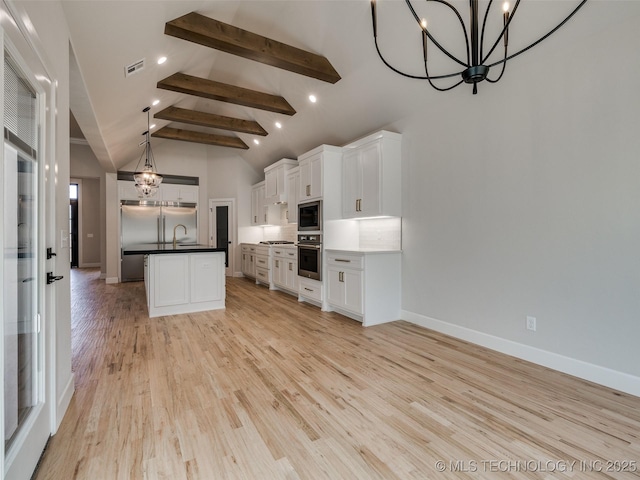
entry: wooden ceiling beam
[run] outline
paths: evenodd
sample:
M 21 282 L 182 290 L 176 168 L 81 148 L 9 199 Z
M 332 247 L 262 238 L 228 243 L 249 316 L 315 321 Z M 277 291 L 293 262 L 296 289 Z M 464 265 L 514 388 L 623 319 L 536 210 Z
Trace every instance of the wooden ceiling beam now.
M 255 121 L 245 120 L 208 113 L 185 109 L 173 106 L 170 106 L 155 114 L 154 118 L 220 129 L 245 133 L 263 136 L 267 136 L 267 131 Z
M 328 60 L 324 57 L 233 26 L 194 12 L 165 23 L 165 34 L 222 51 L 327 82 L 335 83 L 341 78 Z
M 292 106 L 282 97 L 252 90 L 185 74 L 179 72 L 158 82 L 156 87 L 163 89 L 215 100 L 221 101 L 288 115 L 293 115 L 296 113 Z
M 211 145 L 221 146 L 233 148 L 248 149 L 249 147 L 239 138 L 193 131 L 173 128 L 169 127 L 164 127 L 159 130 L 151 134 L 151 136 L 161 138 Z

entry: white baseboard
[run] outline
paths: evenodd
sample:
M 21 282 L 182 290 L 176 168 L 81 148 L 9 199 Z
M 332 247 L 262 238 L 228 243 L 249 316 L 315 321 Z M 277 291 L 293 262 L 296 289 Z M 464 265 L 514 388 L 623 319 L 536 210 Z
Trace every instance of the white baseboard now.
M 106 277 L 105 282 L 107 284 L 115 284 L 119 283 L 119 281 L 118 277 Z
M 74 377 L 73 373 L 72 373 L 67 384 L 58 400 L 56 408 L 55 431 L 51 433 L 55 433 L 57 431 L 68 408 L 75 390 L 74 381 Z
M 635 376 L 544 350 L 449 323 L 402 309 L 401 318 L 417 325 L 518 358 L 614 389 L 640 397 L 640 377 Z
M 101 265 L 101 263 L 83 263 L 79 265 L 79 268 L 91 268 L 100 267 Z

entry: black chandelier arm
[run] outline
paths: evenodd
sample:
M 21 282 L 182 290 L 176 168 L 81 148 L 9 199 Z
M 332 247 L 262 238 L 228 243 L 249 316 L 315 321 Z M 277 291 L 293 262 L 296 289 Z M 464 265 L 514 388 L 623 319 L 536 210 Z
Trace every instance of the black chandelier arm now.
M 423 80 L 434 80 L 448 78 L 456 77 L 461 75 L 462 71 L 457 72 L 449 74 L 427 77 L 429 76 L 424 76 L 408 74 L 401 71 L 391 65 L 383 56 L 380 50 L 378 45 L 377 38 L 374 38 L 374 43 L 379 57 L 386 66 L 393 71 L 398 74 L 408 78 Z
M 503 29 L 493 45 L 489 52 L 486 56 L 481 56 L 481 61 L 483 65 L 494 51 L 501 39 L 503 38 L 507 31 L 511 22 L 514 17 L 519 5 L 520 0 L 516 0 L 516 2 L 509 18 L 503 28 Z M 488 7 L 485 16 L 485 21 L 488 11 Z M 484 24 L 483 29 L 484 31 Z
M 443 92 L 451 90 L 456 87 L 460 85 L 463 81 L 464 80 L 461 80 L 453 85 L 448 87 L 440 87 L 435 85 L 432 80 L 437 78 L 439 77 L 433 77 L 429 76 L 427 64 L 427 62 L 425 62 L 425 68 L 426 78 L 431 86 L 433 88 L 438 91 Z
M 508 56 L 502 60 L 495 62 L 486 66 L 490 68 L 505 62 L 529 50 L 537 45 L 554 33 L 564 25 L 570 18 L 574 16 L 587 1 L 588 0 L 582 0 L 578 6 L 560 23 L 554 28 L 546 34 L 539 39 L 528 46 L 520 50 L 515 53 Z
M 498 77 L 494 80 L 490 79 L 488 76 L 484 79 L 486 80 L 490 83 L 496 83 L 500 81 L 504 73 L 506 68 L 506 64 L 507 52 L 508 47 L 505 46 L 504 51 L 504 59 L 503 59 L 501 71 Z
M 434 1 L 445 5 L 451 9 L 457 16 L 461 25 L 464 35 L 467 48 L 467 63 L 465 63 L 454 56 L 449 52 L 431 35 L 427 29 L 421 28 L 427 35 L 438 49 L 455 62 L 465 67 L 465 68 L 469 66 L 469 40 L 464 22 L 458 11 L 450 4 L 444 0 L 425 0 L 428 1 Z M 421 20 L 415 11 L 410 1 L 411 0 L 405 0 L 406 3 L 418 24 L 421 25 Z

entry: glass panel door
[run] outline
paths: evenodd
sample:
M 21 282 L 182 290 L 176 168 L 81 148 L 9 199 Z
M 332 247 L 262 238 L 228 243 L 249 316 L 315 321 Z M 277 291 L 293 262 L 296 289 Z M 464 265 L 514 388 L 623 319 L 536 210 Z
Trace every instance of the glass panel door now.
M 5 208 L 4 249 L 4 274 L 5 296 L 4 308 L 5 416 L 5 451 L 9 450 L 21 426 L 26 420 L 30 412 L 40 401 L 38 367 L 39 363 L 38 286 L 38 170 L 36 160 L 5 141 L 4 152 L 4 204 Z

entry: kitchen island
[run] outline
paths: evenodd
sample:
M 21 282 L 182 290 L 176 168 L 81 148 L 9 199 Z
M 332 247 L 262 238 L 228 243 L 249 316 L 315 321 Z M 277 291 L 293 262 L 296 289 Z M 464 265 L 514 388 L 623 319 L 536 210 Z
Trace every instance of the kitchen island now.
M 186 245 L 158 244 L 146 244 L 128 247 L 122 255 L 145 255 L 144 278 L 149 317 L 197 312 L 225 308 L 225 249 L 192 244 Z

